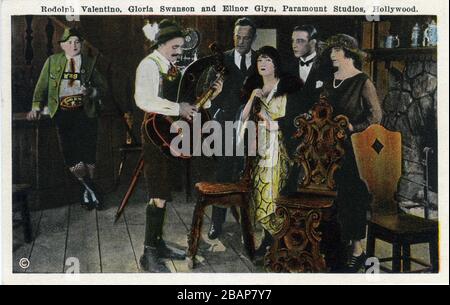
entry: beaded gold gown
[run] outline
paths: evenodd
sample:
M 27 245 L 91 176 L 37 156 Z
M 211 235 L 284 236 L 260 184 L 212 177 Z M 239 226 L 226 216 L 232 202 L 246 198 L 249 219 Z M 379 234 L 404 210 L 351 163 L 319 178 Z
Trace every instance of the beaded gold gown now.
M 263 137 L 265 141 L 258 140 L 258 151 L 256 160 L 252 169 L 252 190 L 250 204 L 254 224 L 259 223 L 265 229 L 273 235 L 279 228 L 282 221 L 275 216 L 275 202 L 286 181 L 290 161 L 285 147 L 282 131 L 276 127 L 278 126 L 277 120 L 284 117 L 286 108 L 287 99 L 287 95 L 275 96 L 277 87 L 276 85 L 266 98 L 261 98 L 261 109 L 264 109 L 272 121 L 271 125 L 275 127 L 268 131 L 264 126 L 259 125 L 258 137 Z

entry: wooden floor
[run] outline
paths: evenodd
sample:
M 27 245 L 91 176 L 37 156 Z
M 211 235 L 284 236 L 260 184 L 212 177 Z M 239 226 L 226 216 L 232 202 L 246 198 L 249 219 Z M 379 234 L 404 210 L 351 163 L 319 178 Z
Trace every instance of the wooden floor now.
M 32 212 L 33 233 L 35 237 L 34 241 L 28 245 L 23 242 L 22 232 L 20 228 L 14 229 L 13 235 L 14 239 L 13 272 L 42 273 L 61 273 L 71 266 L 72 258 L 80 260 L 80 273 L 127 273 L 140 272 L 138 262 L 143 250 L 145 215 L 145 194 L 142 183 L 136 189 L 122 218 L 114 225 L 114 216 L 118 205 L 125 191 L 126 186 L 122 185 L 116 192 L 105 196 L 106 209 L 102 211 L 84 211 L 79 204 L 74 204 L 55 209 Z M 230 214 L 224 226 L 225 234 L 218 240 L 210 241 L 206 235 L 209 225 L 209 216 L 205 217 L 203 232 L 203 240 L 200 245 L 200 252 L 198 256 L 200 263 L 196 269 L 189 270 L 185 261 L 168 260 L 164 262 L 172 272 L 202 272 L 206 273 L 219 272 L 237 272 L 241 273 L 256 272 L 263 272 L 263 268 L 254 266 L 244 253 L 239 226 Z M 177 247 L 183 250 L 187 248 L 187 234 L 191 224 L 194 206 L 194 201 L 186 203 L 184 193 L 179 193 L 174 197 L 174 201 L 168 204 L 166 220 L 164 231 L 164 238 L 169 245 Z M 19 265 L 20 258 L 29 258 L 30 266 L 26 269 L 22 269 Z
M 113 224 L 114 216 L 118 205 L 125 191 L 126 185 L 122 185 L 118 190 L 105 197 L 106 209 L 102 211 L 85 211 L 78 204 L 74 204 L 55 209 L 32 212 L 32 218 L 34 241 L 29 244 L 24 244 L 21 228 L 14 229 L 13 273 L 62 273 L 72 266 L 73 258 L 79 260 L 81 273 L 131 273 L 140 272 L 138 262 L 143 250 L 145 215 L 145 194 L 141 182 L 132 197 L 124 215 L 117 224 Z M 185 261 L 164 261 L 171 272 L 234 273 L 264 272 L 263 268 L 254 266 L 244 253 L 239 226 L 230 214 L 224 226 L 224 235 L 218 240 L 212 241 L 207 238 L 206 233 L 209 227 L 209 217 L 205 217 L 203 229 L 203 240 L 200 245 L 199 256 L 200 264 L 195 270 L 189 270 Z M 169 245 L 183 249 L 187 248 L 187 233 L 190 226 L 195 202 L 186 203 L 184 193 L 179 193 L 174 197 L 174 201 L 168 204 L 166 222 L 164 229 L 164 238 Z M 412 246 L 413 256 L 428 261 L 428 248 L 425 244 Z M 386 257 L 392 254 L 389 244 L 377 241 L 377 256 Z M 18 262 L 23 258 L 29 258 L 30 264 L 27 269 L 22 269 Z

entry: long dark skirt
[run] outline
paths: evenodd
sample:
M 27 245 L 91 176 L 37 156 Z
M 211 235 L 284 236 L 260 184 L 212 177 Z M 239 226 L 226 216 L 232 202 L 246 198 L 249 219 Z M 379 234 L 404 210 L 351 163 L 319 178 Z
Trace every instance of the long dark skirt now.
M 338 218 L 341 228 L 341 237 L 343 241 L 360 240 L 366 237 L 367 214 L 371 197 L 366 185 L 360 178 L 358 170 L 352 145 L 350 141 L 345 141 L 345 156 L 340 170 L 336 173 L 335 178 L 338 195 L 335 201 L 338 213 Z

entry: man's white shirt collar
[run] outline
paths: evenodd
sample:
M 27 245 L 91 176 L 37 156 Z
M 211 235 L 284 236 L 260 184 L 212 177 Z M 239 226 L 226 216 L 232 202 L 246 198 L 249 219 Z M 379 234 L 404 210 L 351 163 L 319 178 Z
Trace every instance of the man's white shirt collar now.
M 72 58 L 76 61 L 79 60 L 81 60 L 81 54 L 75 55 L 77 56 L 72 57 L 66 54 L 65 55 L 68 61 L 69 60 Z
M 240 70 L 240 64 L 242 55 L 238 52 L 239 51 L 234 50 L 234 58 L 235 64 Z M 245 58 L 247 69 L 251 66 L 251 59 L 252 51 L 250 50 L 249 52 L 245 54 L 246 60 Z
M 168 67 L 171 65 L 171 62 L 161 54 L 158 50 L 154 50 L 152 54 L 163 63 L 164 63 L 165 66 Z
M 315 50 L 314 52 L 310 54 L 310 55 L 305 58 L 300 57 L 300 60 L 304 62 L 306 62 L 316 57 L 317 54 Z

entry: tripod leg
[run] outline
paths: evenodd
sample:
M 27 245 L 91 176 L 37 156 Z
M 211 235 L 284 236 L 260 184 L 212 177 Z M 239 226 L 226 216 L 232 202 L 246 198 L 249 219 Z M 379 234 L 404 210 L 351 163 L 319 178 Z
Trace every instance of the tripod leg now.
M 120 183 L 120 179 L 122 174 L 123 168 L 123 166 L 127 158 L 127 156 L 126 152 L 122 150 L 121 153 L 121 160 L 119 166 L 117 178 L 116 183 L 116 188 L 118 187 Z
M 143 169 L 144 165 L 144 161 L 143 157 L 141 157 L 136 168 L 129 186 L 127 191 L 123 198 L 119 207 L 116 213 L 114 223 L 116 223 L 122 214 L 125 208 L 129 201 L 129 199 L 134 191 L 135 188 L 140 175 Z

